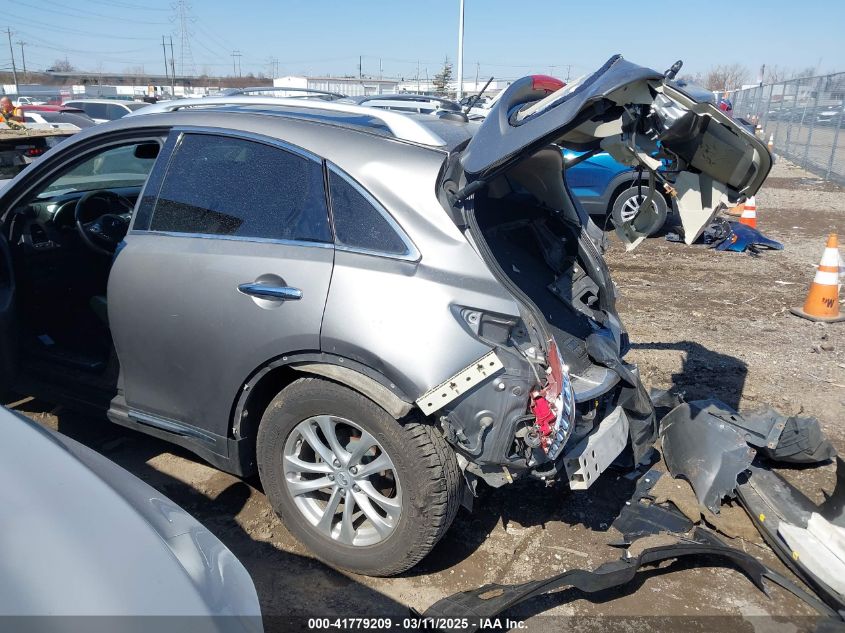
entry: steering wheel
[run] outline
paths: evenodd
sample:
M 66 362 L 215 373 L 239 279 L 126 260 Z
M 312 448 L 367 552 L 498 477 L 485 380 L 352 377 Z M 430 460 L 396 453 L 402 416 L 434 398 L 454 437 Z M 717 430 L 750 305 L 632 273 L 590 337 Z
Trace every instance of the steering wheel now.
M 98 253 L 109 256 L 113 255 L 119 243 L 125 236 L 131 219 L 131 213 L 134 207 L 133 203 L 125 197 L 108 190 L 96 190 L 85 193 L 76 203 L 74 217 L 77 230 L 86 246 Z M 118 204 L 126 210 L 122 213 L 111 212 Z M 95 212 L 93 203 L 99 201 L 100 213 Z

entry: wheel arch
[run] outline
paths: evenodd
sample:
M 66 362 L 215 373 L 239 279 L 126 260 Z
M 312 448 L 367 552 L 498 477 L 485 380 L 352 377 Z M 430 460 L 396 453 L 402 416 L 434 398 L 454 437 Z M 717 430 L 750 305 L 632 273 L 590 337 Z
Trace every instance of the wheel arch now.
M 251 440 L 239 443 L 243 450 L 251 451 L 250 455 L 241 457 L 241 463 L 248 464 L 251 472 L 255 467 L 255 440 L 260 421 L 267 407 L 279 392 L 294 381 L 307 375 L 321 376 L 350 388 L 366 397 L 397 419 L 405 417 L 416 406 L 410 398 L 378 371 L 347 358 L 319 353 L 301 353 L 272 358 L 257 368 L 243 384 L 233 404 L 230 423 L 230 433 L 235 440 Z

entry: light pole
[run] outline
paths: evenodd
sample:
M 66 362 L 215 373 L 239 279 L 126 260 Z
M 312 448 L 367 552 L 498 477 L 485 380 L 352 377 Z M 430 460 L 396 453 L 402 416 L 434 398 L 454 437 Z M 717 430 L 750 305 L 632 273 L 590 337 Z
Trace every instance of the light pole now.
M 458 41 L 457 75 L 458 79 L 458 83 L 456 95 L 456 98 L 459 102 L 463 96 L 463 48 L 464 26 L 464 0 L 460 0 L 459 28 Z

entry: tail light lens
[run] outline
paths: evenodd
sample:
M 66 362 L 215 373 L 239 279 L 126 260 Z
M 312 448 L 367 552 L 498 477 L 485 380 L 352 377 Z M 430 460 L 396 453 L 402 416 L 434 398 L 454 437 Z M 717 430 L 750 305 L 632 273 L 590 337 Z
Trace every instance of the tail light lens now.
M 45 153 L 47 149 L 43 148 L 33 147 L 29 148 L 25 151 L 25 155 L 29 157 L 34 157 L 39 156 Z
M 566 83 L 557 78 L 546 75 L 532 75 L 532 88 L 535 90 L 544 90 L 550 92 L 554 92 L 564 87 Z

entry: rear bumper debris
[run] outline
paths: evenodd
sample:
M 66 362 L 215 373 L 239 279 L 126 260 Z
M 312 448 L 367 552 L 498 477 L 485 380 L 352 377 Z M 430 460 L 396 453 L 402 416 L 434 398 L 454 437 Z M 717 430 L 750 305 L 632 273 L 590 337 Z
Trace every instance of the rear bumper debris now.
M 662 421 L 660 430 L 664 458 L 671 475 L 686 479 L 692 486 L 700 503 L 713 513 L 718 513 L 722 498 L 733 495 L 737 483 L 737 477 L 749 467 L 755 455 L 755 450 L 748 446 L 743 435 L 739 430 L 705 409 L 686 402 L 672 410 Z
M 619 455 L 628 443 L 629 429 L 628 417 L 622 407 L 617 406 L 609 415 L 602 420 L 596 429 L 570 450 L 564 453 L 564 463 L 571 490 L 587 490 Z
M 782 561 L 829 605 L 838 610 L 845 610 L 845 527 L 845 462 L 840 457 L 837 461 L 837 480 L 835 490 L 821 505 L 817 505 L 776 473 L 758 466 L 752 466 L 748 481 L 738 486 L 737 491 L 740 501 L 761 534 Z
M 711 532 L 697 528 L 693 540 L 679 541 L 672 544 L 646 548 L 635 555 L 627 555 L 621 559 L 604 563 L 592 571 L 577 569 L 567 571 L 548 578 L 515 585 L 488 584 L 480 588 L 455 594 L 442 599 L 428 608 L 421 616 L 440 622 L 460 622 L 465 619 L 467 626 L 459 629 L 464 632 L 476 631 L 485 623 L 500 615 L 505 611 L 533 598 L 557 590 L 572 587 L 586 593 L 593 593 L 616 587 L 621 587 L 633 581 L 642 567 L 656 565 L 665 561 L 690 557 L 706 557 L 703 562 L 738 568 L 761 591 L 768 594 L 764 579 L 774 582 L 806 602 L 824 616 L 838 619 L 837 613 L 778 573 L 768 568 L 751 555 L 726 545 Z M 412 610 L 414 616 L 420 615 Z
M 756 412 L 740 414 L 718 400 L 710 399 L 679 404 L 661 420 L 660 431 L 664 458 L 671 474 L 675 477 L 681 477 L 690 482 L 700 503 L 713 513 L 718 513 L 723 497 L 734 497 L 738 477 L 749 468 L 756 454 L 778 462 L 807 464 L 822 462 L 833 458 L 836 453 L 829 441 L 822 435 L 817 418 L 786 417 L 768 406 Z

